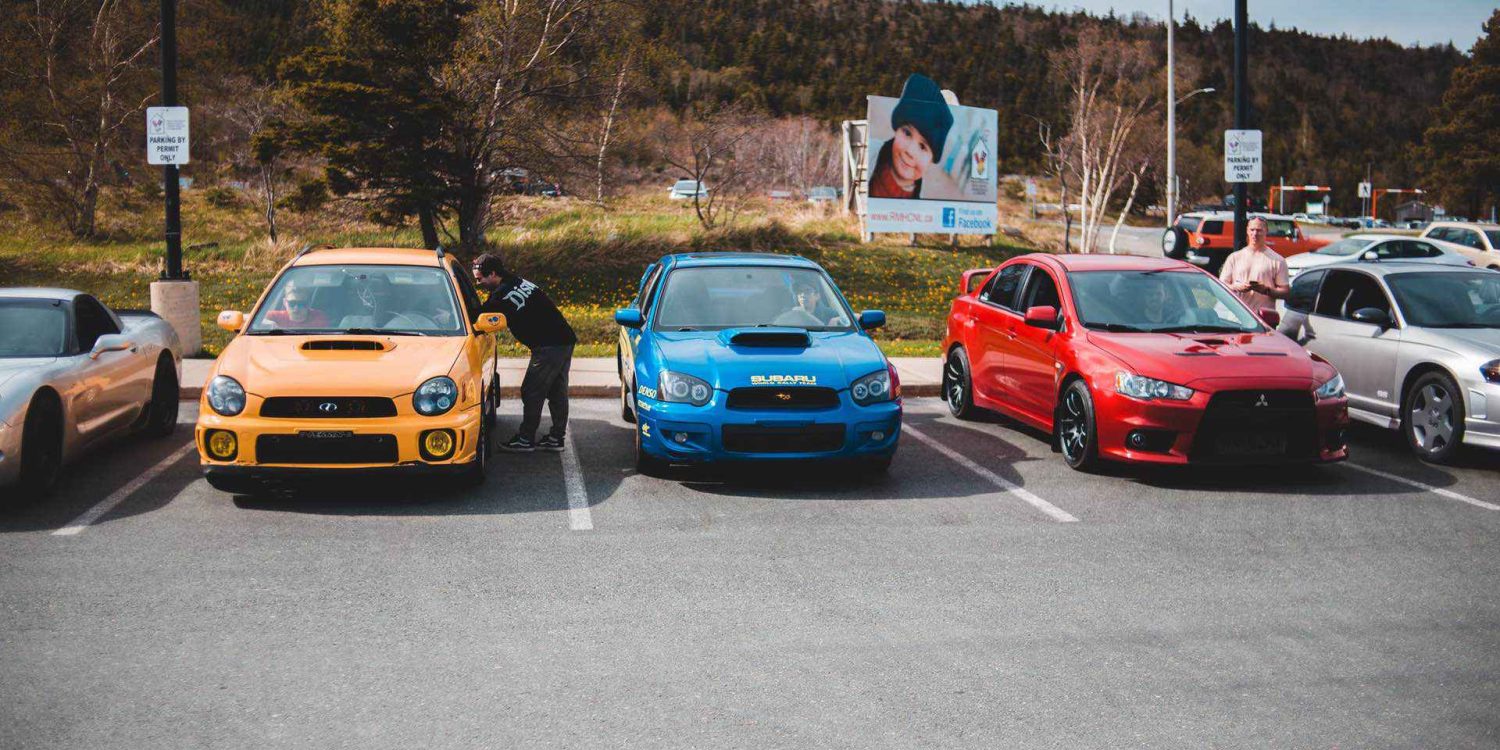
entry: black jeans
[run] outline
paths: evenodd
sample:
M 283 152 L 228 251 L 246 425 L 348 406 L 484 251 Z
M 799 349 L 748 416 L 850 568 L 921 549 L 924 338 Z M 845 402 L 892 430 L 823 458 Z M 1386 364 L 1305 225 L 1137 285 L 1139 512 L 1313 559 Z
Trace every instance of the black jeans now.
M 574 345 L 567 345 L 538 347 L 532 350 L 528 366 L 521 387 L 521 396 L 523 404 L 523 418 L 517 435 L 533 440 L 540 424 L 541 414 L 544 401 L 548 404 L 552 422 L 549 434 L 560 440 L 564 438 L 568 419 L 568 395 L 569 373 Z

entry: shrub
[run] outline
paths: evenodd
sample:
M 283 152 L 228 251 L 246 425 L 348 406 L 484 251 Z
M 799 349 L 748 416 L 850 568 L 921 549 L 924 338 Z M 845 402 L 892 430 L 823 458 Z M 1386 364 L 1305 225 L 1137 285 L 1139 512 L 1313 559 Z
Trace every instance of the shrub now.
M 224 186 L 215 186 L 205 191 L 204 198 L 209 205 L 218 208 L 231 208 L 239 206 L 241 202 L 238 192 L 231 188 Z
M 278 207 L 301 213 L 315 211 L 323 207 L 329 199 L 329 192 L 327 180 L 319 178 L 299 183 L 293 191 L 277 202 Z

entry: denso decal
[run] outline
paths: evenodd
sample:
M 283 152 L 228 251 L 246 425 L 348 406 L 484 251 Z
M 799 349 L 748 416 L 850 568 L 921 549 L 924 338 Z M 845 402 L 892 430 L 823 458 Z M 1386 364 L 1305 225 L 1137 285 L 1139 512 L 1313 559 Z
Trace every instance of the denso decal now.
M 800 375 L 751 375 L 750 379 L 751 385 L 776 386 L 803 385 L 816 385 L 817 381 L 816 376 Z
M 645 386 L 638 386 L 638 393 L 648 398 L 657 398 L 657 393 L 656 389 Z

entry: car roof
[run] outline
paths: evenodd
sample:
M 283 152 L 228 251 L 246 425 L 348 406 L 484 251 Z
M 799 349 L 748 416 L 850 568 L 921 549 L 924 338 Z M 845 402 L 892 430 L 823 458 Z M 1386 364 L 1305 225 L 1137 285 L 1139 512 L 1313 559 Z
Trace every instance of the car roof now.
M 26 299 L 70 300 L 79 295 L 85 293 L 75 290 L 60 288 L 38 287 L 17 287 L 13 288 L 0 288 L 0 297 Z
M 1195 266 L 1185 262 L 1168 258 L 1121 255 L 1095 254 L 1071 254 L 1059 255 L 1040 253 L 1034 253 L 1022 257 L 1028 259 L 1054 264 L 1066 271 L 1139 271 L 1162 270 L 1196 270 Z
M 1381 277 L 1410 272 L 1467 273 L 1498 273 L 1475 267 L 1450 265 L 1423 261 L 1419 259 L 1404 260 L 1363 261 L 1356 264 L 1336 264 L 1321 267 L 1348 269 L 1354 267 L 1371 272 Z
M 1500 228 L 1500 224 L 1496 224 L 1484 222 L 1466 222 L 1442 220 L 1433 220 L 1428 227 L 1448 226 L 1454 227 L 1485 230 Z
M 440 256 L 436 251 L 420 248 L 314 248 L 294 258 L 293 265 L 298 266 L 333 265 L 404 265 L 436 267 L 440 265 Z
M 659 261 L 665 266 L 679 267 L 745 265 L 785 266 L 818 269 L 819 265 L 801 256 L 773 253 L 731 252 L 727 251 L 676 254 L 665 256 Z
M 1205 219 L 1233 221 L 1236 215 L 1233 211 L 1196 211 L 1182 213 L 1181 216 Z M 1295 216 L 1262 212 L 1247 212 L 1247 219 L 1259 218 L 1273 220 L 1296 221 Z

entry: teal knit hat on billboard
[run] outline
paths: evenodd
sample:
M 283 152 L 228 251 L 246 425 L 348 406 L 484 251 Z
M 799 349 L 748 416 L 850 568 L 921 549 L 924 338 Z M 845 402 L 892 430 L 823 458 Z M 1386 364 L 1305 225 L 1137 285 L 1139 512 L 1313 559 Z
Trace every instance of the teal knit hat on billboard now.
M 892 128 L 897 129 L 904 125 L 911 125 L 925 138 L 931 148 L 934 163 L 940 159 L 948 134 L 954 122 L 953 115 L 938 86 L 933 80 L 921 74 L 912 74 L 904 84 L 901 96 L 891 115 Z

